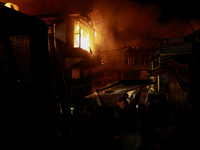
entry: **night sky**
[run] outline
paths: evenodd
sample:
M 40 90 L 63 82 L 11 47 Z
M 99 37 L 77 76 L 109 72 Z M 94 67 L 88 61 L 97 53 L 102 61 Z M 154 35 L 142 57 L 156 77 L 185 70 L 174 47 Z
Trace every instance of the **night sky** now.
M 91 7 L 98 3 L 105 3 L 105 5 L 113 5 L 118 2 L 123 3 L 128 1 L 143 4 L 150 4 L 148 5 L 154 4 L 158 5 L 162 12 L 162 15 L 161 20 L 165 21 L 167 19 L 173 16 L 177 17 L 186 18 L 191 18 L 196 19 L 200 17 L 200 15 L 198 11 L 198 5 L 199 7 L 198 1 L 194 0 L 187 1 L 179 0 L 83 0 L 85 1 L 79 0 L 47 0 L 49 1 L 43 0 L 1 0 L 1 2 L 11 2 L 15 3 L 19 6 L 21 11 L 25 13 L 30 14 L 47 13 L 53 11 L 63 11 L 69 9 L 73 9 L 80 8 L 78 9 L 84 8 Z
M 83 0 L 28 0 L 0 0 L 3 2 L 7 2 L 7 1 L 15 3 L 19 6 L 20 11 L 26 14 L 30 15 L 45 14 L 63 12 L 69 12 L 83 9 L 92 8 L 96 8 L 100 10 L 102 17 L 104 21 L 104 32 L 100 33 L 104 36 L 105 41 L 110 41 L 106 43 L 111 43 L 111 45 L 106 45 L 107 49 L 112 49 L 121 47 L 133 44 L 137 41 L 141 42 L 146 41 L 150 39 L 158 39 L 174 37 L 183 36 L 192 32 L 192 29 L 187 29 L 190 22 L 195 30 L 200 29 L 200 15 L 198 7 L 199 6 L 198 1 L 192 0 L 188 1 L 176 0 Z

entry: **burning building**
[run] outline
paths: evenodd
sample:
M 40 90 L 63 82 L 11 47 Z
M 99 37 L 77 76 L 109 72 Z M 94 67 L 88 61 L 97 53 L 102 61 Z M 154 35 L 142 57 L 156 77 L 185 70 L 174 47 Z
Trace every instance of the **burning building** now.
M 57 76 L 61 79 L 58 82 L 62 88 L 57 92 L 65 95 L 67 94 L 66 98 L 75 101 L 77 101 L 83 97 L 87 93 L 91 91 L 91 81 L 92 75 L 91 75 L 93 67 L 98 64 L 98 57 L 95 53 L 96 47 L 97 29 L 95 28 L 95 24 L 91 14 L 93 11 L 91 8 L 86 10 L 79 10 L 75 12 L 41 15 L 33 16 L 41 19 L 45 21 L 49 27 L 49 47 L 55 49 L 55 53 L 56 59 L 55 57 L 57 63 L 55 67 L 57 69 L 54 71 L 58 72 Z
M 101 65 L 94 68 L 93 71 L 93 90 L 97 89 L 110 83 L 119 80 L 137 80 L 148 79 L 148 74 L 151 68 L 151 54 L 157 49 L 159 45 L 154 45 L 149 46 L 145 45 L 135 46 L 132 45 L 122 49 L 118 49 L 101 51 Z
M 35 17 L 42 19 L 49 25 L 49 41 L 50 47 L 53 47 L 57 56 L 59 67 L 56 68 L 63 72 L 59 75 L 62 80 L 58 82 L 64 87 L 60 91 L 66 91 L 68 94 L 67 98 L 75 101 L 81 99 L 83 96 L 112 82 L 120 80 L 139 80 L 148 79 L 148 73 L 151 68 L 151 54 L 160 46 L 151 41 L 147 43 L 130 45 L 131 46 L 123 45 L 117 44 L 116 39 L 121 36 L 113 37 L 107 37 L 109 28 L 106 25 L 108 20 L 103 20 L 100 12 L 96 9 L 85 9 L 83 10 L 79 10 L 72 12 L 58 13 L 42 15 L 36 15 Z

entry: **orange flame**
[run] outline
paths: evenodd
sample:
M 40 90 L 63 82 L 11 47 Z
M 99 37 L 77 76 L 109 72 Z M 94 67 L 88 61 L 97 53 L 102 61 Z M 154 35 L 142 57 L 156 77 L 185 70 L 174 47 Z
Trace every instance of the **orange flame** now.
M 77 48 L 78 48 L 78 47 L 88 51 L 89 52 L 92 48 L 93 50 L 94 39 L 93 39 L 95 36 L 95 32 L 90 29 L 85 26 L 81 25 L 79 22 L 75 22 L 74 27 L 74 47 Z
M 15 4 L 11 3 L 6 3 L 5 6 L 12 9 L 19 11 L 19 7 Z
M 81 48 L 85 49 L 85 50 L 89 51 L 90 47 L 90 44 L 89 33 L 85 32 L 87 31 L 81 30 Z

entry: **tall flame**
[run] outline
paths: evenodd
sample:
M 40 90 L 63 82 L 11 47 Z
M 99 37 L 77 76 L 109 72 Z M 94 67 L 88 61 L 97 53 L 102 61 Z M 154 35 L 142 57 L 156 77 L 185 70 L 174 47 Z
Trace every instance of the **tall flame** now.
M 75 48 L 79 47 L 83 49 L 88 51 L 89 52 L 93 47 L 93 41 L 95 40 L 91 39 L 95 37 L 90 33 L 94 33 L 95 35 L 95 32 L 90 31 L 90 29 L 84 26 L 80 26 L 82 25 L 77 22 L 75 22 L 74 27 L 74 46 Z
M 86 31 L 81 30 L 81 48 L 85 49 L 85 50 L 89 51 L 90 47 L 90 44 L 89 33 L 85 32 Z

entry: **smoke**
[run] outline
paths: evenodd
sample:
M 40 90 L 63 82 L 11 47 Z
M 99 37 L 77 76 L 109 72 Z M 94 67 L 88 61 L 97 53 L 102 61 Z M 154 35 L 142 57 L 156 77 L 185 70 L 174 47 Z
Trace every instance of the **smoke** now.
M 104 41 L 103 45 L 109 49 L 113 49 L 123 47 L 129 45 L 137 44 L 145 42 L 150 40 L 166 38 L 172 37 L 183 36 L 186 29 L 188 23 L 183 20 L 175 18 L 172 19 L 167 22 L 163 23 L 159 21 L 162 14 L 162 12 L 157 4 L 142 3 L 120 0 L 117 1 L 111 0 L 107 1 L 101 1 L 97 2 L 95 6 L 100 10 L 104 23 L 104 27 L 102 33 L 102 37 L 104 37 Z
M 173 37 L 182 36 L 186 33 L 186 29 L 188 25 L 188 21 L 179 19 L 177 18 L 173 18 L 164 23 L 159 20 L 163 13 L 159 4 L 157 3 L 144 3 L 146 2 L 140 3 L 139 1 L 135 2 L 128 0 L 65 0 L 9 0 L 9 2 L 16 3 L 19 7 L 21 12 L 23 12 L 29 15 L 45 14 L 52 13 L 63 12 L 67 12 L 74 11 L 80 9 L 97 8 L 100 12 L 102 17 L 103 25 L 98 23 L 100 29 L 98 34 L 104 39 L 99 40 L 99 44 L 104 46 L 105 48 L 110 49 L 120 48 L 129 45 L 137 44 L 151 40 L 158 39 Z M 5 2 L 8 0 L 3 0 L 1 1 Z

